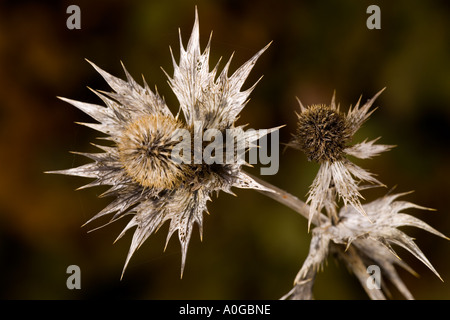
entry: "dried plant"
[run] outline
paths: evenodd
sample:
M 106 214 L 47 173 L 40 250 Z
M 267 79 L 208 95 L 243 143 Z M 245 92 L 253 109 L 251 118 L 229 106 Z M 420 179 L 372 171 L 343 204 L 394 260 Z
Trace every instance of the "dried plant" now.
M 152 92 L 144 79 L 144 87 L 140 86 L 124 68 L 127 81 L 115 77 L 91 63 L 115 92 L 94 92 L 102 99 L 107 107 L 62 98 L 100 123 L 81 123 L 109 136 L 105 139 L 112 141 L 112 146 L 97 145 L 104 153 L 78 153 L 95 161 L 80 167 L 50 172 L 97 179 L 82 188 L 104 185 L 113 186 L 103 196 L 112 196 L 116 199 L 86 223 L 103 216 L 113 214 L 111 222 L 130 214 L 134 215 L 118 238 L 131 228 L 136 227 L 125 264 L 124 272 L 131 257 L 146 239 L 166 222 L 170 220 L 166 246 L 173 233 L 177 231 L 182 251 L 181 276 L 184 269 L 187 251 L 194 223 L 198 224 L 201 238 L 203 222 L 203 213 L 208 210 L 206 205 L 212 193 L 222 191 L 232 193 L 231 187 L 267 190 L 241 170 L 242 162 L 220 164 L 184 163 L 172 158 L 173 150 L 180 141 L 174 139 L 173 135 L 181 128 L 192 134 L 201 134 L 210 128 L 222 131 L 232 128 L 238 129 L 243 127 L 235 127 L 235 121 L 247 102 L 249 96 L 255 85 L 242 92 L 241 88 L 257 60 L 268 46 L 262 49 L 230 76 L 228 74 L 231 58 L 218 76 L 218 64 L 209 72 L 210 40 L 202 54 L 200 49 L 198 16 L 196 11 L 194 26 L 186 50 L 183 46 L 180 33 L 180 58 L 178 64 L 173 57 L 174 76 L 169 78 L 169 84 L 179 101 L 185 122 L 180 121 L 179 114 L 174 116 L 158 92 Z M 240 137 L 249 144 L 262 137 L 253 131 Z M 191 154 L 204 151 L 192 147 Z M 266 130 L 267 134 L 277 129 Z M 240 141 L 234 143 L 239 146 Z
M 378 96 L 382 93 L 383 89 L 361 107 L 359 100 L 353 109 L 349 110 L 347 114 L 340 113 L 339 106 L 336 106 L 334 93 L 330 105 L 315 105 L 305 108 L 300 101 L 301 113 L 297 114 L 298 118 L 297 130 L 292 140 L 288 145 L 304 152 L 310 160 L 320 163 L 320 169 L 311 187 L 307 201 L 310 205 L 310 209 L 308 226 L 310 226 L 312 217 L 317 214 L 325 207 L 330 218 L 337 220 L 336 201 L 336 195 L 343 199 L 345 205 L 350 204 L 362 214 L 366 214 L 360 202 L 361 195 L 359 191 L 361 182 L 366 181 L 378 185 L 383 185 L 373 175 L 348 160 L 346 156 L 350 155 L 362 159 L 370 158 L 393 147 L 388 145 L 373 144 L 377 140 L 367 141 L 350 146 L 348 144 L 356 132 L 371 114 L 370 108 Z
M 282 299 L 313 299 L 312 290 L 316 274 L 330 252 L 334 252 L 358 278 L 371 299 L 385 299 L 383 292 L 367 287 L 367 268 L 372 265 L 376 265 L 386 278 L 390 280 L 407 299 L 413 299 L 412 295 L 399 277 L 394 267 L 395 264 L 415 273 L 406 263 L 402 261 L 391 246 L 393 244 L 405 248 L 428 267 L 442 280 L 439 274 L 411 238 L 397 227 L 408 226 L 417 227 L 444 238 L 448 238 L 424 222 L 401 211 L 411 208 L 432 210 L 406 201 L 395 200 L 404 194 L 389 195 L 363 205 L 360 202 L 360 190 L 367 188 L 359 183 L 366 181 L 381 185 L 370 173 L 350 162 L 344 155 L 350 155 L 362 159 L 368 159 L 394 146 L 374 144 L 378 139 L 348 146 L 352 136 L 369 117 L 373 111 L 368 112 L 375 100 L 384 89 L 359 108 L 361 98 L 354 108 L 350 108 L 347 115 L 341 114 L 333 96 L 330 106 L 316 105 L 306 108 L 300 102 L 301 112 L 298 116 L 298 125 L 292 141 L 288 145 L 299 149 L 305 153 L 309 159 L 321 163 L 319 171 L 311 187 L 307 201 L 310 206 L 293 197 L 291 202 L 297 202 L 294 208 L 308 218 L 308 229 L 312 221 L 317 226 L 313 229 L 309 253 L 295 279 L 293 289 Z M 291 196 L 276 191 L 271 197 L 278 200 L 283 197 L 283 202 Z M 343 198 L 344 206 L 338 211 L 338 197 Z M 389 294 L 384 282 L 380 284 L 384 292 Z M 323 208 L 327 211 L 327 217 L 320 213 Z M 317 219 L 312 219 L 317 215 L 321 216 Z
M 313 285 L 318 271 L 331 253 L 335 254 L 356 276 L 371 299 L 386 299 L 386 295 L 391 296 L 383 277 L 390 281 L 408 300 L 414 298 L 398 275 L 394 266 L 398 265 L 413 274 L 417 275 L 397 254 L 391 245 L 397 245 L 407 250 L 422 262 L 442 280 L 439 274 L 413 240 L 397 227 L 408 226 L 417 227 L 448 240 L 450 239 L 421 220 L 401 211 L 412 208 L 426 210 L 433 210 L 410 202 L 396 200 L 401 196 L 406 196 L 407 192 L 398 194 L 388 194 L 383 197 L 362 206 L 367 216 L 363 216 L 353 206 L 344 206 L 338 211 L 338 223 L 326 215 L 320 213 L 312 217 L 311 221 L 316 227 L 311 230 L 312 236 L 309 252 L 295 279 L 293 288 L 280 299 L 305 300 L 313 299 Z M 253 177 L 255 181 L 271 190 L 271 192 L 260 190 L 260 192 L 301 214 L 309 220 L 310 212 L 310 206 L 291 194 L 257 177 Z M 369 288 L 367 282 L 369 278 L 368 266 L 377 265 L 382 273 L 380 290 Z
M 136 227 L 124 268 L 124 272 L 131 257 L 146 239 L 166 222 L 170 221 L 166 244 L 176 230 L 181 246 L 181 276 L 184 269 L 187 251 L 193 227 L 196 222 L 202 235 L 203 216 L 212 193 L 222 191 L 230 193 L 232 187 L 255 189 L 308 218 L 308 232 L 312 223 L 310 250 L 294 281 L 294 287 L 281 299 L 312 299 L 314 282 L 317 272 L 331 252 L 336 254 L 358 278 L 371 299 L 385 299 L 389 294 L 384 279 L 388 279 L 408 300 L 413 297 L 397 273 L 395 264 L 414 273 L 410 267 L 398 257 L 392 245 L 403 247 L 421 261 L 440 278 L 439 274 L 411 238 L 398 228 L 404 226 L 413 226 L 447 239 L 444 235 L 427 224 L 403 211 L 412 208 L 430 210 L 410 202 L 397 200 L 405 194 L 390 194 L 369 203 L 362 203 L 361 191 L 369 187 L 384 185 L 371 174 L 349 160 L 348 155 L 365 160 L 391 149 L 391 145 L 376 144 L 378 139 L 352 144 L 353 135 L 375 110 L 370 108 L 384 89 L 360 107 L 360 101 L 346 113 L 341 112 L 333 94 L 331 105 L 313 105 L 305 108 L 301 102 L 297 129 L 288 145 L 304 152 L 309 160 L 320 163 L 319 170 L 310 188 L 306 202 L 271 184 L 241 170 L 245 162 L 214 164 L 202 162 L 187 163 L 173 157 L 179 142 L 173 135 L 183 129 L 193 136 L 214 128 L 222 132 L 228 129 L 244 127 L 234 124 L 256 84 L 246 90 L 241 89 L 255 63 L 267 47 L 267 45 L 228 77 L 231 58 L 219 74 L 217 65 L 210 71 L 209 60 L 210 40 L 202 54 L 200 49 L 198 16 L 196 10 L 194 27 L 185 49 L 180 36 L 180 58 L 177 63 L 172 53 L 174 72 L 172 77 L 168 75 L 169 83 L 179 102 L 184 121 L 172 113 L 161 96 L 150 89 L 145 81 L 143 87 L 136 82 L 125 69 L 126 81 L 113 76 L 91 63 L 115 92 L 92 91 L 102 99 L 107 107 L 61 98 L 86 113 L 99 123 L 81 123 L 108 136 L 103 138 L 110 141 L 110 145 L 95 145 L 104 152 L 96 153 L 78 153 L 95 161 L 79 167 L 50 172 L 96 179 L 82 188 L 104 185 L 112 186 L 102 196 L 116 197 L 111 203 L 87 222 L 112 214 L 110 223 L 128 215 L 133 216 L 118 238 L 128 230 Z M 377 265 L 383 274 L 382 290 L 372 290 L 367 287 L 367 268 L 371 265 Z M 254 144 L 262 135 L 253 132 L 246 132 L 234 143 L 239 144 L 241 139 Z M 205 146 L 193 144 L 183 156 L 194 157 L 205 150 Z M 278 129 L 265 130 L 266 134 Z
M 377 265 L 384 276 L 379 280 L 388 279 L 408 299 L 414 298 L 398 275 L 394 266 L 398 265 L 414 274 L 416 274 L 405 262 L 401 260 L 390 244 L 397 245 L 407 250 L 422 262 L 442 280 L 438 273 L 423 253 L 410 237 L 397 228 L 407 226 L 417 227 L 444 238 L 445 236 L 424 222 L 401 211 L 410 208 L 428 209 L 409 202 L 396 200 L 401 194 L 386 195 L 386 196 L 362 206 L 371 221 L 364 218 L 352 207 L 343 207 L 339 213 L 340 222 L 334 225 L 330 221 L 313 229 L 309 253 L 295 279 L 293 289 L 282 298 L 301 299 L 312 299 L 312 286 L 317 272 L 327 257 L 330 251 L 334 252 L 356 276 L 371 299 L 385 299 L 384 291 L 389 294 L 387 287 L 384 282 L 381 282 L 381 290 L 375 290 L 367 286 L 368 275 L 367 268 L 371 265 Z

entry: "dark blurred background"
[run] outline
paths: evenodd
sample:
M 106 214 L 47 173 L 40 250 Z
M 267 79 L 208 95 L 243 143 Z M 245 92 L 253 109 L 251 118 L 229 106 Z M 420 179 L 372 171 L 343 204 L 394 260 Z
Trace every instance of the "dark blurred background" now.
M 169 45 L 178 58 L 178 27 L 186 44 L 194 21 L 194 7 L 198 6 L 202 47 L 206 45 L 210 33 L 213 29 L 211 66 L 223 55 L 225 61 L 235 51 L 231 69 L 235 69 L 273 39 L 273 43 L 257 63 L 247 82 L 248 87 L 263 75 L 238 123 L 249 123 L 251 128 L 265 128 L 287 124 L 280 132 L 280 142 L 288 142 L 295 127 L 296 95 L 306 104 L 329 103 L 334 89 L 343 110 L 356 103 L 361 93 L 366 100 L 383 88 L 388 88 L 377 100 L 378 109 L 358 133 L 355 141 L 382 136 L 381 143 L 398 145 L 395 149 L 372 160 L 358 160 L 357 164 L 377 174 L 381 181 L 398 192 L 416 191 L 403 199 L 438 210 L 434 212 L 414 210 L 409 212 L 450 236 L 450 26 L 448 1 L 361 1 L 341 0 L 308 2 L 295 0 L 246 2 L 242 1 L 22 1 L 2 0 L 0 7 L 0 299 L 75 299 L 98 298 L 155 299 L 278 299 L 291 289 L 294 278 L 307 254 L 310 240 L 306 220 L 291 210 L 251 190 L 235 190 L 237 197 L 222 193 L 207 206 L 212 215 L 205 215 L 203 243 L 194 229 L 183 279 L 179 280 L 181 255 L 176 235 L 163 253 L 167 224 L 135 253 L 122 281 L 120 276 L 131 239 L 130 232 L 113 245 L 115 239 L 127 222 L 123 220 L 91 233 L 87 232 L 101 223 L 80 227 L 112 199 L 97 198 L 105 189 L 73 190 L 89 181 L 81 178 L 43 174 L 48 170 L 64 169 L 84 164 L 87 160 L 68 151 L 95 151 L 90 144 L 100 134 L 73 122 L 90 122 L 87 115 L 55 97 L 62 96 L 92 103 L 102 103 L 87 87 L 110 90 L 103 80 L 84 59 L 89 59 L 116 76 L 124 77 L 120 60 L 139 82 L 142 73 L 151 87 L 156 86 L 174 112 L 178 110 L 178 104 L 160 67 L 172 73 Z M 416 299 L 450 299 L 450 242 L 420 230 L 408 228 L 407 233 L 412 236 L 444 279 L 444 283 L 405 250 L 398 248 L 398 254 L 420 274 L 420 279 L 400 269 L 400 274 Z M 303 199 L 318 169 L 296 150 L 286 150 L 280 157 L 280 172 L 265 179 Z M 368 299 L 357 280 L 339 263 L 330 258 L 323 272 L 319 273 L 314 292 L 317 299 Z M 77 4 L 81 10 L 81 30 L 69 30 L 66 26 L 67 6 Z M 66 268 L 73 263 L 81 268 L 81 290 L 68 290 Z M 366 9 L 372 3 L 381 8 L 381 30 L 368 30 Z M 388 190 L 374 189 L 364 193 L 368 201 L 382 195 Z M 393 288 L 393 298 L 402 298 Z

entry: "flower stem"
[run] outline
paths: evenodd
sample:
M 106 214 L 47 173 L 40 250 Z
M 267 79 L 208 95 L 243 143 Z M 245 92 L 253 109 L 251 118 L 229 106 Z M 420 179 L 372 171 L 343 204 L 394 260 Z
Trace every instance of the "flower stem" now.
M 256 190 L 263 194 L 292 209 L 307 219 L 309 219 L 309 212 L 310 210 L 309 205 L 304 202 L 296 197 L 285 191 L 247 172 L 245 173 L 258 183 L 269 189 L 273 192 L 261 190 Z M 329 219 L 325 215 L 321 214 L 318 216 L 313 216 L 311 223 L 317 226 L 327 222 Z

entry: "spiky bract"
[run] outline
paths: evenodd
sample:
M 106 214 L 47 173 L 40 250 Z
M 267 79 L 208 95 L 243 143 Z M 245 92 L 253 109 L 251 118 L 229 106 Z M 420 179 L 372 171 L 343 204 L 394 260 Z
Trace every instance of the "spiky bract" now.
M 256 61 L 268 46 L 264 48 L 228 77 L 231 58 L 218 76 L 218 65 L 209 72 L 209 61 L 210 41 L 202 54 L 200 49 L 198 16 L 196 10 L 194 27 L 186 49 L 182 43 L 180 34 L 180 58 L 178 64 L 173 57 L 174 77 L 168 76 L 170 86 L 177 97 L 185 120 L 184 124 L 174 116 L 160 95 L 150 89 L 144 79 L 144 87 L 138 84 L 125 69 L 126 81 L 113 76 L 91 63 L 115 92 L 95 92 L 105 103 L 107 107 L 61 98 L 88 114 L 98 122 L 84 125 L 106 134 L 112 146 L 98 146 L 104 153 L 87 153 L 83 154 L 95 161 L 80 167 L 55 172 L 97 179 L 84 187 L 111 185 L 105 195 L 116 197 L 108 206 L 88 221 L 113 213 L 112 222 L 128 214 L 134 215 L 119 237 L 135 226 L 134 234 L 124 270 L 133 254 L 147 238 L 166 222 L 170 221 L 167 242 L 177 230 L 182 252 L 181 272 L 183 273 L 187 250 L 194 224 L 198 225 L 201 236 L 206 204 L 213 192 L 225 191 L 231 193 L 231 187 L 261 189 L 266 189 L 241 171 L 242 162 L 228 164 L 180 163 L 169 157 L 175 145 L 170 134 L 181 128 L 192 134 L 200 134 L 211 127 L 221 131 L 233 127 L 240 112 L 244 107 L 254 86 L 246 90 L 241 89 Z M 242 136 L 249 143 L 257 141 L 262 136 L 249 133 Z M 193 149 L 191 156 L 200 150 Z M 266 134 L 276 130 L 271 128 Z
M 293 289 L 282 298 L 295 299 L 312 299 L 312 288 L 316 274 L 331 252 L 335 253 L 356 276 L 371 299 L 386 299 L 385 294 L 390 294 L 385 280 L 389 280 L 408 300 L 414 298 L 396 271 L 395 264 L 412 273 L 416 274 L 395 252 L 392 245 L 400 246 L 408 251 L 423 263 L 442 280 L 438 273 L 423 253 L 415 243 L 412 238 L 398 228 L 404 226 L 410 226 L 419 228 L 441 237 L 448 239 L 445 235 L 436 230 L 421 220 L 401 211 L 409 208 L 428 209 L 406 201 L 396 200 L 405 193 L 388 195 L 364 205 L 363 208 L 370 220 L 362 216 L 352 207 L 342 208 L 339 213 L 339 222 L 333 226 L 331 221 L 313 229 L 309 253 L 296 277 Z M 367 269 L 371 264 L 379 267 L 381 271 L 381 290 L 372 290 L 367 285 L 368 274 Z

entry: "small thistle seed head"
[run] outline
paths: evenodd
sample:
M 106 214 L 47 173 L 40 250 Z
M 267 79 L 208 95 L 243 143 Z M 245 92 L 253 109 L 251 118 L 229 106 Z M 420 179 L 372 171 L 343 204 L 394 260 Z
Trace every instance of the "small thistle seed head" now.
M 188 170 L 184 164 L 175 162 L 171 156 L 172 151 L 174 147 L 178 142 L 172 138 L 174 131 L 182 127 L 182 123 L 177 120 L 173 117 L 160 114 L 154 114 L 139 118 L 128 126 L 121 136 L 118 143 L 118 148 L 120 161 L 127 174 L 137 183 L 145 187 L 160 189 L 171 189 L 180 185 Z
M 307 156 L 309 161 L 313 161 L 321 163 L 325 161 L 334 162 L 342 159 L 344 150 L 347 144 L 351 139 L 351 133 L 345 117 L 331 106 L 323 105 L 313 105 L 307 109 L 304 109 L 298 116 L 297 130 L 290 145 L 304 152 Z

